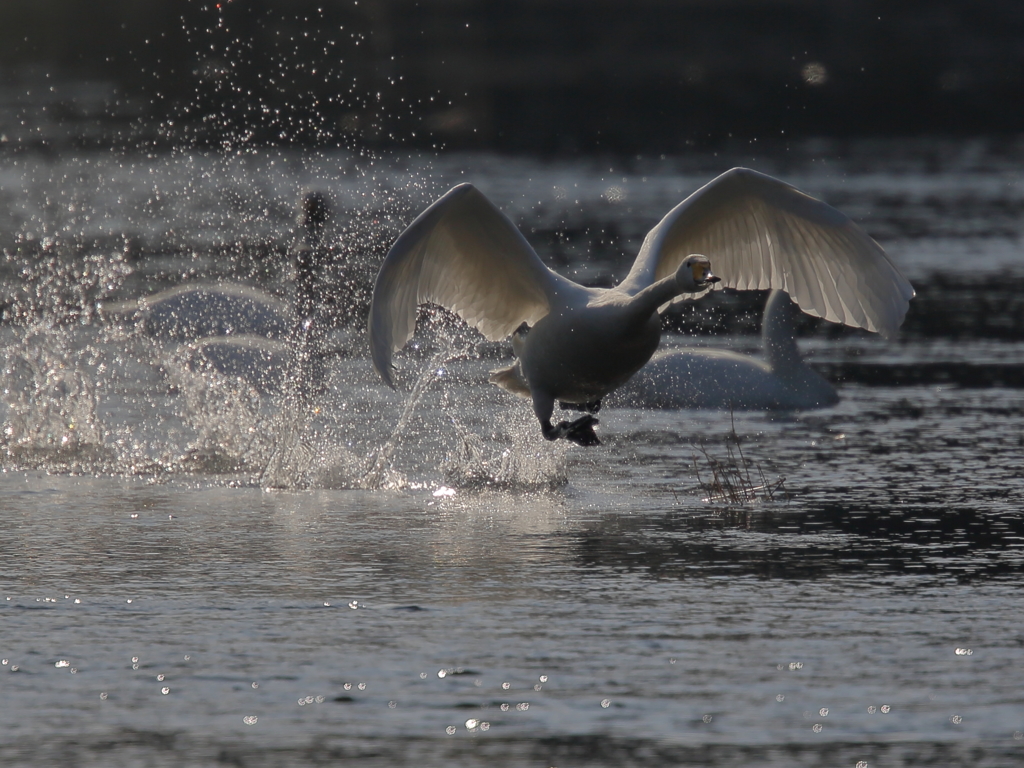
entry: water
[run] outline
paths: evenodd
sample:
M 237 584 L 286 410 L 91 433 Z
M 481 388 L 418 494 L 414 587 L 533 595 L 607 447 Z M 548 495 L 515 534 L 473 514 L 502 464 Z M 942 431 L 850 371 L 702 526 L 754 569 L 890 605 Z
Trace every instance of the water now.
M 545 162 L 485 155 L 368 157 L 344 153 L 152 154 L 11 155 L 0 177 L 0 238 L 4 247 L 0 499 L 0 761 L 7 765 L 278 765 L 282 764 L 624 766 L 1012 765 L 1024 762 L 1024 653 L 1020 623 L 1024 558 L 1022 372 L 1020 147 L 967 146 L 934 165 L 934 146 L 806 149 L 802 158 L 713 157 Z M 889 342 L 807 321 L 802 346 L 814 365 L 837 381 L 842 401 L 834 408 L 793 414 L 603 410 L 598 449 L 546 444 L 525 404 L 484 383 L 508 353 L 502 345 L 483 345 L 443 315 L 427 316 L 418 346 L 399 357 L 401 389 L 383 388 L 370 366 L 358 322 L 328 329 L 324 382 L 305 390 L 285 345 L 262 348 L 281 374 L 266 386 L 194 362 L 189 342 L 155 339 L 99 308 L 185 282 L 230 281 L 290 301 L 294 283 L 295 203 L 307 188 L 327 189 L 335 205 L 333 293 L 364 298 L 369 268 L 424 203 L 469 177 L 518 222 L 548 262 L 581 280 L 602 284 L 623 275 L 646 230 L 671 206 L 718 171 L 740 162 L 781 175 L 858 217 L 904 268 L 919 291 L 900 339 Z M 666 346 L 696 342 L 756 351 L 757 297 L 722 296 L 675 319 Z M 728 461 L 741 450 L 753 482 L 785 480 L 773 499 L 744 504 L 704 501 L 711 460 Z

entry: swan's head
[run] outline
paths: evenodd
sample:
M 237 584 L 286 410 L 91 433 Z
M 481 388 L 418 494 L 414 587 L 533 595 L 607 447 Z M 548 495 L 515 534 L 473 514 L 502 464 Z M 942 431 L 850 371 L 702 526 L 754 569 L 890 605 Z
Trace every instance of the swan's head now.
M 710 261 L 706 256 L 699 254 L 691 254 L 684 260 L 677 270 L 675 278 L 682 293 L 698 293 L 707 289 L 715 283 L 719 282 L 720 278 L 712 274 Z

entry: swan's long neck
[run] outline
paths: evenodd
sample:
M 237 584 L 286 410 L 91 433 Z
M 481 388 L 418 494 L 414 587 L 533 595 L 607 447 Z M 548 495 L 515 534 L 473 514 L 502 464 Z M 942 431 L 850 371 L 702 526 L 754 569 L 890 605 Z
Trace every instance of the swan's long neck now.
M 308 248 L 315 249 L 320 249 L 324 247 L 325 243 L 325 222 L 321 220 L 311 220 L 306 223 L 304 227 L 304 241 Z
M 762 341 L 764 356 L 774 372 L 778 373 L 803 364 L 795 338 L 795 327 L 792 303 L 787 293 L 780 290 L 773 290 L 765 307 L 762 324 Z
M 317 293 L 317 276 L 325 265 L 327 257 L 327 224 L 330 218 L 330 207 L 325 196 L 318 192 L 311 192 L 304 196 L 301 205 L 300 222 L 303 232 L 303 243 L 297 255 L 297 268 L 295 302 L 296 315 L 301 322 L 312 317 L 319 307 L 321 297 Z
M 297 264 L 295 294 L 295 308 L 296 314 L 300 321 L 310 318 L 315 313 L 318 303 L 316 284 L 317 270 L 320 260 L 318 250 L 311 248 L 304 248 L 297 254 Z
M 674 274 L 656 282 L 633 295 L 629 301 L 629 316 L 636 322 L 645 324 L 656 311 L 663 305 L 669 302 L 683 292 Z

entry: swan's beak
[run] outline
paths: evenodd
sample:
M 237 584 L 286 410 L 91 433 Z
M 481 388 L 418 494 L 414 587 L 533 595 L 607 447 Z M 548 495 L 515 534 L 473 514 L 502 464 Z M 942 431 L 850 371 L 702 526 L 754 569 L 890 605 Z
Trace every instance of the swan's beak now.
M 713 274 L 710 270 L 710 265 L 698 262 L 692 265 L 692 272 L 695 284 L 699 287 L 704 288 L 721 281 L 721 279 Z

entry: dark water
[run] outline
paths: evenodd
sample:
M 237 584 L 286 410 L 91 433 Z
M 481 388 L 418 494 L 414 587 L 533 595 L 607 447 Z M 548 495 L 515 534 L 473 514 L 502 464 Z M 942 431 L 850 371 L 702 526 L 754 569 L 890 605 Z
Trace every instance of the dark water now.
M 227 158 L 215 155 L 9 157 L 0 174 L 4 379 L 0 485 L 0 761 L 7 765 L 243 765 L 320 764 L 415 765 L 1002 766 L 1024 763 L 1024 632 L 1022 625 L 1024 442 L 1020 152 L 996 153 L 982 144 L 959 147 L 936 167 L 931 146 L 871 147 L 842 158 L 807 148 L 804 162 L 748 157 L 549 163 L 487 155 L 388 158 L 267 152 Z M 527 407 L 484 382 L 501 355 L 439 317 L 429 319 L 420 350 L 399 357 L 405 388 L 385 390 L 369 367 L 359 329 L 336 328 L 323 390 L 300 397 L 189 364 L 187 344 L 150 338 L 96 308 L 182 282 L 228 280 L 288 298 L 294 277 L 295 201 L 309 187 L 329 190 L 335 205 L 336 295 L 362 302 L 368 275 L 392 238 L 428 200 L 458 180 L 472 179 L 522 226 L 549 264 L 598 284 L 620 276 L 656 218 L 716 172 L 739 162 L 778 174 L 854 215 L 881 241 L 919 289 L 901 337 L 890 342 L 806 321 L 802 346 L 812 364 L 836 382 L 842 399 L 834 408 L 793 414 L 604 410 L 600 449 L 544 444 Z M 760 298 L 722 295 L 674 320 L 667 346 L 696 342 L 754 351 Z M 752 485 L 785 479 L 772 498 L 749 503 L 705 500 L 715 461 L 740 466 Z

